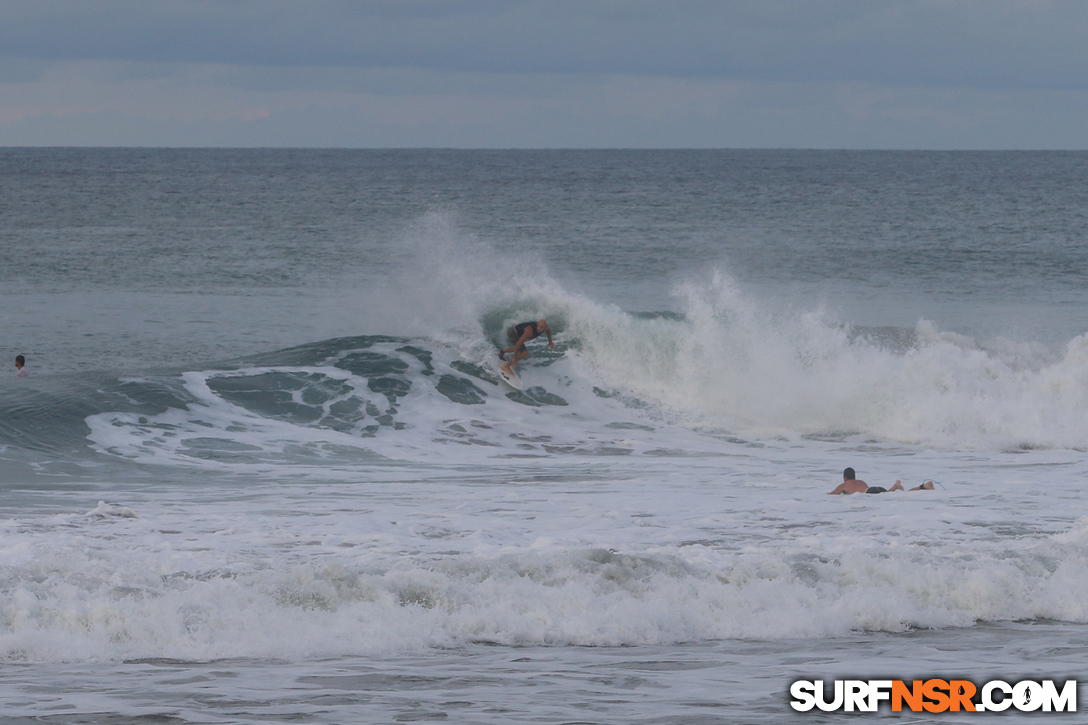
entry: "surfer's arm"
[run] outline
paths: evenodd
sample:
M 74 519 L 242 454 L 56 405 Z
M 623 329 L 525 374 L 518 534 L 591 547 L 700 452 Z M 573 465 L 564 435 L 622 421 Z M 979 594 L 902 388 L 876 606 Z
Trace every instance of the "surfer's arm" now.
M 547 335 L 548 341 L 548 345 L 550 349 L 554 349 L 554 344 L 551 330 L 549 326 L 544 328 Z

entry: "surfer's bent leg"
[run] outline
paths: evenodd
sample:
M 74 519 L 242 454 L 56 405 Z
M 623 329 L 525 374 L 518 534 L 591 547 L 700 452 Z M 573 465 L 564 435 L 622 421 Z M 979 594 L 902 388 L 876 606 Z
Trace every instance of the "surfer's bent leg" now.
M 500 350 L 499 355 L 500 359 L 505 360 L 505 354 L 517 351 L 519 337 L 515 326 L 511 326 L 506 330 L 508 338 L 513 346 Z
M 510 360 L 505 363 L 502 367 L 509 372 L 513 372 L 513 367 L 517 365 L 520 361 L 529 355 L 528 351 L 523 344 L 517 344 L 514 349 L 514 354 Z

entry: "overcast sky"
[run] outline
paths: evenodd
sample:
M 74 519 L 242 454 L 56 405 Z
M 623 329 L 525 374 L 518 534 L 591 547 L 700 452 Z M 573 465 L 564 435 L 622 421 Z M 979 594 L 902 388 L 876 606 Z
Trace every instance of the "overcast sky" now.
M 1081 0 L 0 0 L 0 146 L 214 146 L 547 148 L 562 147 L 651 147 L 967 149 L 1088 149 L 1088 2 Z

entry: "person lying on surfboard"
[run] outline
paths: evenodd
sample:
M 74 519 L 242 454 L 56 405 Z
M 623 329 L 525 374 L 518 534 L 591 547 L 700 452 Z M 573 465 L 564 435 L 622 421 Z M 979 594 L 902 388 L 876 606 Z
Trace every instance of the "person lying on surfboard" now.
M 867 493 L 874 494 L 901 490 L 905 490 L 900 480 L 896 481 L 892 487 L 887 489 L 877 486 L 870 487 L 866 482 L 856 479 L 856 474 L 853 468 L 847 467 L 843 473 L 844 482 L 829 493 L 833 495 L 840 494 Z M 908 489 L 912 491 L 921 490 L 934 490 L 933 481 L 928 480 L 919 486 Z
M 507 331 L 507 335 L 513 346 L 500 351 L 499 356 L 505 363 L 501 368 L 508 373 L 514 374 L 513 368 L 521 360 L 529 355 L 525 345 L 527 341 L 535 338 L 543 333 L 547 335 L 549 348 L 554 350 L 554 342 L 552 338 L 552 333 L 545 319 L 542 318 L 536 321 L 524 322 L 511 326 Z M 506 361 L 505 353 L 513 353 L 511 360 Z

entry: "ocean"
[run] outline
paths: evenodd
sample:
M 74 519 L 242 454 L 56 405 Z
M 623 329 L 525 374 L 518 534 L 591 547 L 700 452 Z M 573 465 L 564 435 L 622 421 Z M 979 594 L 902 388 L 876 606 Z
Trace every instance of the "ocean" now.
M 795 712 L 789 688 L 795 680 L 1085 680 L 1088 649 L 1088 152 L 1026 152 L 13 149 L 0 149 L 0 348 L 9 360 L 0 389 L 0 723 L 560 723 L 837 723 L 841 712 Z M 519 393 L 499 382 L 497 351 L 510 324 L 546 317 L 556 342 L 530 341 Z M 848 465 L 874 487 L 935 481 L 935 490 L 829 496 Z M 985 714 L 892 712 L 886 703 L 874 717 L 912 723 L 985 719 Z M 25 354 L 28 377 L 15 377 L 14 355 Z M 1076 713 L 1050 713 L 1047 721 L 1080 722 Z

